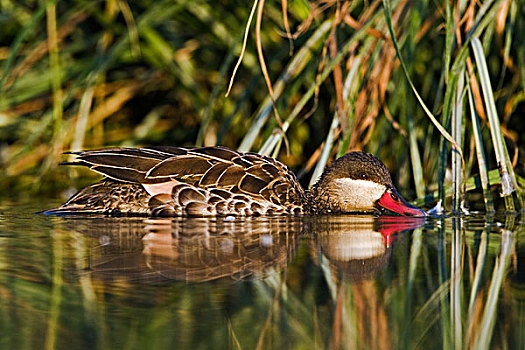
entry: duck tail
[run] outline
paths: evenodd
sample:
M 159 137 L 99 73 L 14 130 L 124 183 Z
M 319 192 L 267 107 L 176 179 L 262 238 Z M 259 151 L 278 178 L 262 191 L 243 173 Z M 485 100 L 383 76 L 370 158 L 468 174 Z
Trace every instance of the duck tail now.
M 73 196 L 65 203 L 58 207 L 39 212 L 38 214 L 49 215 L 80 215 L 103 214 L 114 216 L 127 215 L 148 215 L 148 209 L 147 202 L 145 199 L 149 196 L 140 185 L 128 183 L 124 184 L 109 179 L 105 179 L 83 189 Z M 120 195 L 124 195 L 122 199 Z
M 101 214 L 110 214 L 106 209 L 102 208 L 92 208 L 84 205 L 69 205 L 65 204 L 58 207 L 34 213 L 36 214 L 49 215 L 63 216 L 61 215 L 80 215 Z

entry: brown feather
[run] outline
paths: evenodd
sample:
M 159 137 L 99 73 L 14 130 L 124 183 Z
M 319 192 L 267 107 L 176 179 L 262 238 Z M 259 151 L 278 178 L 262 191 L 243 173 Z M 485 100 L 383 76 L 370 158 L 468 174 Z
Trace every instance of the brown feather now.
M 231 198 L 232 195 L 231 192 L 222 189 L 216 188 L 211 190 L 210 189 L 210 193 L 214 194 L 223 198 L 223 199 L 227 199 Z
M 208 156 L 222 160 L 226 160 L 230 161 L 234 158 L 240 156 L 240 154 L 239 153 L 229 149 L 222 147 L 205 147 L 201 148 L 196 148 L 191 150 L 191 153 L 193 153 L 201 155 Z
M 231 165 L 225 170 L 218 180 L 217 187 L 222 188 L 226 188 L 233 185 L 237 185 L 245 174 L 245 169 L 240 166 L 236 165 Z
M 145 182 L 145 174 L 141 172 L 132 169 L 124 168 L 119 168 L 104 166 L 96 165 L 91 167 L 91 169 L 102 174 L 107 176 L 113 179 L 122 181 L 126 182 L 141 183 Z
M 251 194 L 259 194 L 261 190 L 267 186 L 267 182 L 249 174 L 246 174 L 239 185 L 239 189 L 244 192 Z
M 178 193 L 178 203 L 182 206 L 186 206 L 188 203 L 193 202 L 205 202 L 206 198 L 205 196 L 196 190 L 196 188 L 188 186 L 182 190 Z
M 145 157 L 127 155 L 109 154 L 98 154 L 88 155 L 90 154 L 83 156 L 82 155 L 81 159 L 88 164 L 97 165 L 111 166 L 117 168 L 124 168 L 133 169 L 144 173 L 159 163 L 159 160 Z
M 200 202 L 189 202 L 185 207 L 185 213 L 190 216 L 207 216 L 211 214 L 210 206 L 206 203 Z
M 252 175 L 267 183 L 272 182 L 273 178 L 269 172 L 268 172 L 259 165 L 255 166 L 255 165 L 245 170 L 247 173 Z
M 219 178 L 225 171 L 231 165 L 227 163 L 218 163 L 209 168 L 200 180 L 199 182 L 199 186 L 204 187 L 213 185 L 217 185 Z
M 163 154 L 165 158 L 166 156 L 169 157 L 181 155 L 185 155 L 189 152 L 187 148 L 171 146 L 150 146 L 152 147 L 143 148 L 139 149 L 145 152 L 156 154 Z
M 154 167 L 150 169 L 146 176 L 147 179 L 162 178 L 178 178 L 179 176 L 203 174 L 211 167 L 211 163 L 205 159 L 193 156 L 177 156 L 163 161 Z
M 282 176 L 279 172 L 279 169 L 275 166 L 270 164 L 264 163 L 266 164 L 262 164 L 261 168 L 267 173 L 268 173 L 271 178 L 278 178 Z
M 242 156 L 238 156 L 240 157 L 233 158 L 232 161 L 234 163 L 244 168 L 248 168 L 253 165 L 253 162 L 246 159 Z

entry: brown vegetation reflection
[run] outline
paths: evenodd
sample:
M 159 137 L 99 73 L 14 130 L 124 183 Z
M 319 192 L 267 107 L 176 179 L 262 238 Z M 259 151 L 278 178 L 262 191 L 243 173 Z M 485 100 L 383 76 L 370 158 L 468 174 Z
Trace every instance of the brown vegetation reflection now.
M 329 263 L 332 282 L 332 299 L 335 303 L 330 344 L 330 349 L 358 348 L 358 338 L 362 348 L 373 349 L 387 349 L 392 348 L 392 337 L 388 327 L 387 306 L 374 278 L 379 272 L 387 268 L 392 253 L 393 243 L 401 232 L 421 227 L 425 222 L 425 218 L 380 217 L 375 218 L 355 216 L 351 217 L 327 218 L 324 222 L 320 222 L 316 232 L 321 250 Z M 356 326 L 355 330 L 350 329 L 348 319 L 353 318 Z

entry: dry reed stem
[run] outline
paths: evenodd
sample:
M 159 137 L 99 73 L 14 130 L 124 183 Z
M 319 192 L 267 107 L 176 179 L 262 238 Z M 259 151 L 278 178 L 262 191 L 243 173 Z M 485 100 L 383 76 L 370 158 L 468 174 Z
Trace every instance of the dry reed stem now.
M 342 349 L 342 328 L 344 323 L 343 318 L 344 305 L 346 298 L 346 286 L 344 283 L 340 283 L 337 293 L 333 324 L 332 325 L 332 336 L 330 340 L 330 349 Z
M 1 113 L 14 118 L 19 115 L 45 110 L 50 104 L 53 97 L 49 96 L 37 97 L 32 99 L 12 106 Z M 94 97 L 102 99 L 124 87 L 134 83 L 134 80 L 122 80 L 109 83 L 99 84 L 94 87 Z M 78 91 L 74 94 L 73 98 L 79 100 L 84 92 Z
M 382 108 L 386 118 L 391 124 L 394 129 L 400 133 L 403 137 L 408 142 L 407 138 L 408 134 L 406 130 L 393 118 L 388 107 L 386 103 L 382 103 Z
M 395 48 L 386 41 L 382 41 L 382 53 L 376 64 L 374 64 L 365 85 L 361 88 L 358 94 L 356 103 L 353 127 L 349 143 L 349 150 L 360 150 L 368 143 L 372 136 L 374 130 L 375 120 L 379 114 L 379 108 L 383 105 L 386 98 L 387 84 L 393 71 L 397 66 L 395 59 Z M 392 17 L 394 25 L 398 23 L 406 2 L 397 7 L 396 11 Z M 370 57 L 375 49 L 380 43 L 378 38 L 376 38 L 365 55 Z M 363 78 L 368 72 L 364 65 L 360 71 Z M 368 12 L 363 17 L 368 18 L 372 15 Z
M 303 168 L 301 169 L 297 175 L 297 176 L 300 180 L 305 174 L 310 172 L 314 167 L 317 163 L 324 147 L 324 140 L 320 145 L 312 154 L 308 159 L 305 164 Z
M 8 109 L 1 113 L 7 115 L 12 118 L 16 118 L 18 115 L 27 114 L 29 113 L 43 110 L 50 105 L 51 100 L 51 96 L 45 96 L 41 97 L 38 97 L 31 100 L 20 103 L 17 105 L 12 106 Z
M 305 114 L 302 118 L 303 122 L 304 121 L 311 117 L 316 110 L 317 110 L 319 98 L 319 92 L 321 87 L 320 80 L 321 82 L 322 73 L 326 64 L 327 49 L 328 41 L 323 42 L 323 48 L 321 54 L 321 58 L 317 67 L 317 71 L 315 79 L 316 83 L 314 93 L 314 100 L 312 108 L 307 112 Z
M 293 42 L 293 38 L 290 29 L 288 18 L 287 4 L 287 0 L 282 0 L 281 3 L 282 12 L 283 16 L 283 23 L 285 28 L 286 34 L 286 36 L 288 39 L 290 47 L 289 54 L 291 57 L 293 54 L 294 46 Z
M 245 31 L 242 48 L 237 62 L 232 73 L 227 91 L 224 97 L 228 97 L 230 93 L 236 73 L 243 59 L 246 48 L 247 40 L 252 19 L 255 12 L 256 7 L 257 9 L 258 0 L 254 0 L 247 24 L 246 23 Z
M 469 82 L 471 86 L 472 93 L 476 110 L 481 120 L 488 126 L 488 120 L 485 113 L 485 109 L 483 103 L 483 99 L 481 95 L 481 91 L 479 85 L 478 80 L 474 71 L 474 67 L 471 58 L 467 57 L 466 59 L 468 74 L 470 78 Z
M 363 27 L 363 23 L 359 22 L 352 18 L 350 14 L 346 14 L 343 19 L 345 23 L 346 24 L 351 28 L 356 29 L 354 30 L 359 30 Z M 380 31 L 374 28 L 369 28 L 365 31 L 370 35 L 373 36 L 378 39 L 386 40 L 386 36 Z
M 259 0 L 256 22 L 256 28 L 255 26 L 256 34 L 256 44 L 260 66 L 262 71 L 263 76 L 265 80 L 270 97 L 272 101 L 272 106 L 274 113 L 275 118 L 281 130 L 283 130 L 283 126 L 282 121 L 278 112 L 275 99 L 271 81 L 269 77 L 263 53 L 261 37 L 260 33 L 262 24 L 262 17 L 265 0 Z M 283 138 L 286 138 L 286 136 L 283 131 Z
M 88 125 L 86 130 L 89 130 L 96 125 L 100 124 L 106 119 L 121 109 L 124 104 L 136 95 L 145 83 L 133 83 L 116 91 L 111 97 L 107 99 L 91 112 L 91 113 L 88 117 Z M 6 173 L 10 176 L 15 176 L 32 167 L 49 155 L 50 150 L 50 146 L 46 144 L 43 144 L 38 146 L 32 151 L 13 161 L 8 161 L 9 165 L 6 170 Z M 74 133 L 66 133 L 63 137 L 62 142 L 65 149 L 70 145 L 74 138 Z M 70 129 L 66 125 L 64 129 Z M 12 145 L 10 149 L 14 149 Z
M 135 84 L 131 84 L 116 91 L 111 97 L 107 99 L 102 103 L 97 106 L 91 113 L 88 118 L 88 125 L 87 130 L 93 127 L 93 126 L 102 122 L 107 118 L 122 108 L 123 105 L 137 94 L 139 90 L 145 83 L 136 82 Z
M 332 73 L 334 78 L 334 83 L 335 87 L 337 104 L 336 108 L 340 126 L 346 132 L 349 126 L 348 121 L 344 113 L 344 107 L 345 105 L 343 95 L 343 82 L 341 66 L 341 62 L 339 62 L 334 68 Z M 341 10 L 338 1 L 337 5 L 331 32 L 329 36 L 329 44 L 330 56 L 332 60 L 338 53 L 337 42 L 337 38 L 336 34 L 337 28 L 341 21 Z
M 5 60 L 9 58 L 10 52 L 10 47 L 6 47 L 8 46 L 4 47 L 0 47 L 0 60 Z
M 516 68 L 513 59 L 509 56 L 510 57 L 505 57 L 505 51 L 503 47 L 499 52 L 502 57 L 503 61 L 503 63 L 506 67 L 507 68 L 511 70 L 515 70 Z M 516 77 L 517 79 L 517 74 Z M 515 85 L 517 84 L 512 84 Z
M 302 22 L 297 28 L 296 32 L 292 35 L 292 38 L 295 39 L 308 30 L 314 19 L 325 10 L 325 7 L 317 5 L 321 2 L 320 1 L 318 2 L 313 2 L 309 4 L 310 8 L 310 10 L 307 19 Z
M 111 20 L 115 20 L 115 18 L 118 12 L 119 7 L 117 2 L 115 1 L 106 1 L 105 16 L 106 14 L 107 18 Z M 100 42 L 102 50 L 106 51 L 109 47 L 113 40 L 114 35 L 112 31 L 108 29 L 103 32 L 101 39 L 100 37 Z
M 424 36 L 425 35 L 432 29 L 432 26 L 438 18 L 439 18 L 437 13 L 434 13 L 431 17 L 423 21 L 423 22 L 421 26 L 416 34 L 414 38 L 414 43 L 419 43 Z
M 495 32 L 500 35 L 502 35 L 505 27 L 509 9 L 510 8 L 511 0 L 502 0 L 499 5 L 499 9 L 496 16 L 495 25 Z

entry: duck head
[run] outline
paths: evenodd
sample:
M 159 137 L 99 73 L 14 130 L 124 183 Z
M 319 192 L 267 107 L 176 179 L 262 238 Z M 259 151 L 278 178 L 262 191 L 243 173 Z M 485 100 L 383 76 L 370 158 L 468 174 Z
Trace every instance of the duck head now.
M 425 212 L 409 204 L 397 191 L 391 179 L 389 171 L 381 161 L 372 155 L 361 152 L 351 152 L 337 159 L 327 168 L 318 181 L 309 192 L 308 198 L 309 207 L 316 213 L 340 213 L 381 211 L 386 210 L 405 216 L 427 216 Z

